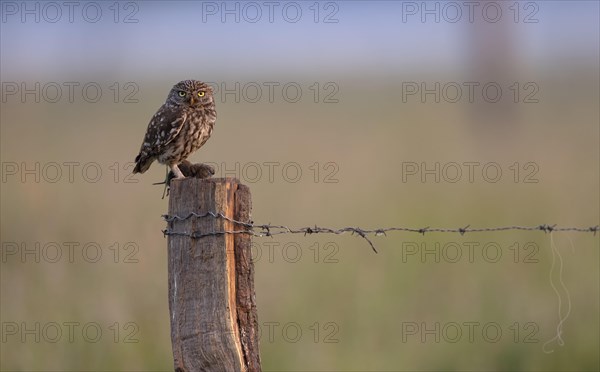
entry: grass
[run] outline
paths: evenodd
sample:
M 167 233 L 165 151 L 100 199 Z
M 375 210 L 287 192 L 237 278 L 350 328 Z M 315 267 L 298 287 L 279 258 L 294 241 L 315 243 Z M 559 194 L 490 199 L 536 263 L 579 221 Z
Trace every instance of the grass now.
M 341 80 L 338 104 L 296 103 L 218 103 L 219 116 L 213 138 L 190 160 L 217 162 L 221 173 L 235 174 L 252 188 L 254 221 L 304 226 L 309 225 L 378 227 L 383 226 L 477 226 L 550 224 L 591 226 L 598 223 L 598 91 L 580 81 L 580 96 L 565 101 L 548 94 L 536 105 L 514 105 L 509 115 L 487 105 L 428 104 L 403 103 L 394 85 Z M 549 238 L 541 232 L 468 235 L 398 234 L 373 238 L 380 254 L 374 255 L 364 240 L 349 236 L 284 236 L 255 239 L 257 299 L 262 332 L 260 344 L 264 370 L 598 370 L 598 237 L 586 234 L 557 234 L 554 238 L 564 260 L 563 278 L 571 294 L 572 312 L 564 326 L 565 345 L 546 355 L 541 345 L 554 336 L 558 318 L 557 300 L 549 282 L 551 260 Z M 1 316 L 3 325 L 24 323 L 41 337 L 38 343 L 32 335 L 8 335 L 3 329 L 2 370 L 171 370 L 172 366 L 167 300 L 166 241 L 160 232 L 168 201 L 159 199 L 163 190 L 150 184 L 161 180 L 165 169 L 156 165 L 129 184 L 125 180 L 149 119 L 159 105 L 170 83 L 145 82 L 140 90 L 140 104 L 2 104 L 1 161 L 18 163 L 20 173 L 1 182 L 3 260 L 1 266 Z M 412 177 L 403 182 L 403 166 L 407 161 L 427 165 L 471 162 L 499 164 L 504 174 L 493 184 L 476 172 L 473 183 L 464 174 L 457 183 Z M 501 259 L 487 263 L 478 247 L 472 263 L 463 258 L 455 263 L 405 253 L 409 244 L 427 248 L 460 246 L 464 258 L 470 243 L 482 247 L 491 242 L 501 247 Z M 538 247 L 535 263 L 514 262 L 514 243 L 521 248 L 530 241 Z M 485 339 L 480 329 L 494 322 L 503 332 L 497 343 Z M 33 255 L 8 255 L 8 242 L 40 252 L 39 264 Z M 23 161 L 30 168 L 39 161 L 39 183 L 30 174 L 21 182 Z M 529 162 L 537 164 L 536 183 L 523 183 Z M 49 262 L 51 242 L 62 246 L 59 262 Z M 51 323 L 58 323 L 63 333 L 58 342 L 48 342 L 52 328 Z M 65 322 L 78 322 L 72 343 L 67 339 Z M 294 184 L 283 170 L 301 169 L 302 174 Z M 423 340 L 422 332 L 440 325 L 439 342 L 431 334 Z M 464 323 L 475 322 L 478 326 L 470 343 Z M 63 171 L 56 183 L 46 181 L 53 177 L 52 161 Z M 65 162 L 79 162 L 70 183 Z M 455 343 L 450 333 L 455 322 L 463 336 Z M 543 84 L 546 93 L 560 88 L 550 80 Z M 94 326 L 103 332 L 97 342 L 91 342 Z M 78 243 L 70 263 L 68 242 Z M 520 172 L 515 183 L 511 166 L 517 162 Z M 420 326 L 417 335 L 407 335 L 407 327 Z M 525 343 L 525 336 L 534 329 L 535 342 Z M 100 246 L 101 257 L 95 261 L 94 246 Z M 297 262 L 289 259 L 295 251 L 302 253 Z M 270 177 L 267 162 L 276 162 Z M 96 168 L 102 172 L 97 182 L 93 181 Z M 335 182 L 323 182 L 328 173 Z

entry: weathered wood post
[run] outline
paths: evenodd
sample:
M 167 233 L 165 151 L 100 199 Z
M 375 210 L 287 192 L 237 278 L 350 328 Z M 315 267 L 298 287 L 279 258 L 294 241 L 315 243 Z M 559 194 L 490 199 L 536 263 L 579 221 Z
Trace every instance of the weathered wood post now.
M 222 233 L 247 230 L 245 226 L 221 218 L 208 215 L 203 217 L 189 215 L 193 213 L 202 216 L 208 212 L 221 213 L 226 217 L 238 221 L 250 221 L 251 199 L 249 188 L 233 178 L 200 179 L 188 177 L 184 179 L 171 181 L 168 215 L 183 217 L 169 222 L 168 251 L 169 306 L 175 371 L 261 371 L 258 343 L 258 326 L 253 277 L 254 271 L 251 255 L 251 235 L 246 233 Z

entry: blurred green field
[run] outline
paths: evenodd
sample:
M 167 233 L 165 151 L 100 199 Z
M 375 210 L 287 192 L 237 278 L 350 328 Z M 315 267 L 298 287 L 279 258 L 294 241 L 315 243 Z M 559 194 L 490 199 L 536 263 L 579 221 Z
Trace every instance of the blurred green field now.
M 402 103 L 401 77 L 392 79 L 337 77 L 339 103 L 315 103 L 309 98 L 291 104 L 277 97 L 274 103 L 218 102 L 218 122 L 211 140 L 189 160 L 222 164 L 217 175 L 238 175 L 253 191 L 253 221 L 297 226 L 426 227 L 474 227 L 547 224 L 593 226 L 600 220 L 599 177 L 598 72 L 567 77 L 539 76 L 539 104 L 512 104 L 508 109 L 492 104 Z M 374 254 L 366 242 L 357 236 L 283 236 L 253 239 L 256 258 L 256 291 L 261 329 L 261 356 L 264 370 L 298 371 L 369 370 L 599 370 L 599 238 L 591 234 L 559 233 L 551 235 L 563 260 L 562 277 L 570 293 L 571 313 L 563 325 L 563 347 L 553 341 L 543 352 L 544 343 L 554 337 L 559 320 L 558 301 L 550 282 L 551 254 L 550 235 L 539 232 L 503 232 L 460 235 L 395 233 L 373 239 L 380 254 Z M 163 179 L 164 167 L 156 165 L 129 184 L 129 163 L 136 155 L 149 119 L 163 101 L 174 81 L 139 81 L 139 103 L 3 103 L 1 113 L 1 234 L 3 247 L 1 269 L 2 370 L 55 371 L 172 371 L 167 295 L 166 240 L 161 233 L 168 200 L 161 200 L 162 188 L 151 184 Z M 478 171 L 472 183 L 464 173 L 456 183 L 412 176 L 403 181 L 403 166 L 408 162 L 435 164 L 474 162 L 499 164 L 503 173 L 498 183 L 487 182 Z M 52 163 L 77 162 L 71 183 L 63 165 L 61 177 L 53 177 Z M 23 172 L 21 162 L 32 168 L 39 161 L 39 182 Z M 437 263 L 434 255 L 408 254 L 415 247 L 426 247 L 441 256 Z M 533 183 L 524 183 L 528 162 L 537 165 Z M 482 246 L 500 247 L 498 260 L 491 256 L 482 256 Z M 289 77 L 284 81 L 300 81 L 306 95 L 314 80 Z M 61 246 L 62 257 L 53 262 L 52 242 Z M 77 322 L 71 343 L 64 323 Z M 463 257 L 453 264 L 452 248 L 458 246 Z M 18 164 L 18 174 L 7 174 L 7 163 Z M 303 171 L 297 182 L 288 182 L 294 169 Z M 265 162 L 277 162 L 270 180 Z M 39 264 L 33 252 L 21 257 L 24 248 L 41 253 Z M 14 336 L 7 327 L 15 323 L 21 330 Z M 562 295 L 562 312 L 566 311 L 565 292 L 557 283 Z M 62 336 L 54 335 L 53 323 L 59 323 Z M 467 258 L 468 246 L 475 247 L 472 262 Z M 78 243 L 69 258 L 68 242 Z M 466 324 L 476 324 L 471 339 Z M 16 254 L 8 254 L 15 243 L 20 247 Z M 34 331 L 23 334 L 22 324 Z M 455 335 L 456 323 L 463 335 Z

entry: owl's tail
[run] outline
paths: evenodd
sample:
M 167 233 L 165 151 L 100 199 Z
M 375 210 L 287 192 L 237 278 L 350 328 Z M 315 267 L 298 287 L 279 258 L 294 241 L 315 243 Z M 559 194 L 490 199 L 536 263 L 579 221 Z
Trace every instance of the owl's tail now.
M 156 158 L 155 156 L 151 156 L 146 154 L 142 152 L 136 156 L 135 161 L 136 165 L 133 171 L 134 175 L 136 173 L 143 173 L 147 171 Z

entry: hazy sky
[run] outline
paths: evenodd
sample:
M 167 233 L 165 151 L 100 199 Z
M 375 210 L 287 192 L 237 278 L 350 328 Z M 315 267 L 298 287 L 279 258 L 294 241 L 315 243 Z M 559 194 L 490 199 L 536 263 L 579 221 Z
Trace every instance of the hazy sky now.
M 542 67 L 546 61 L 564 58 L 598 63 L 599 27 L 599 6 L 597 1 L 553 1 L 521 2 L 515 7 L 514 2 L 427 2 L 395 1 L 281 2 L 277 1 L 239 2 L 211 2 L 193 1 L 171 2 L 111 2 L 51 2 L 10 2 L 2 2 L 1 69 L 3 81 L 17 76 L 30 78 L 67 75 L 106 74 L 112 76 L 158 77 L 176 75 L 178 70 L 198 70 L 208 75 L 242 77 L 273 74 L 309 75 L 314 74 L 371 74 L 396 75 L 407 69 L 440 71 L 461 69 L 469 57 L 469 44 L 474 33 L 508 31 L 520 62 Z

